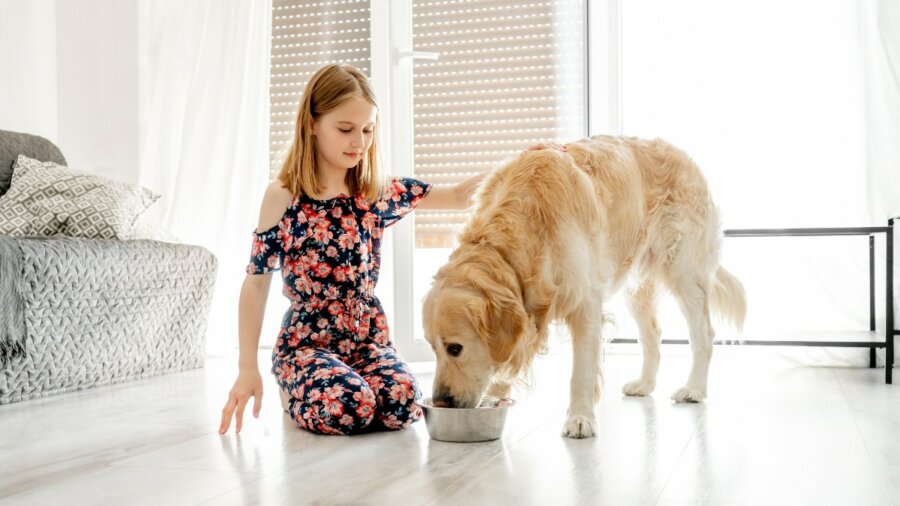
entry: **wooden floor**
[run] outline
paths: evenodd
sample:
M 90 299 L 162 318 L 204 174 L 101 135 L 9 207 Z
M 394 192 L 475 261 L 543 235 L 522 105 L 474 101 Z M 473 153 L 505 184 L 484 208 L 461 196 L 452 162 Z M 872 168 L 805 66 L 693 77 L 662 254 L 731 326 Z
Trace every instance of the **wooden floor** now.
M 235 372 L 232 361 L 210 359 L 204 369 L 0 407 L 0 504 L 294 505 L 379 504 L 629 504 L 867 505 L 900 504 L 900 386 L 883 385 L 883 369 L 813 367 L 798 365 L 769 348 L 716 348 L 709 401 L 703 404 L 675 405 L 667 398 L 684 380 L 690 363 L 686 346 L 665 347 L 658 391 L 650 398 L 624 398 L 618 391 L 639 369 L 639 357 L 632 345 L 619 345 L 606 356 L 604 395 L 598 409 L 600 435 L 584 441 L 560 437 L 568 398 L 569 359 L 564 349 L 541 358 L 535 371 L 536 387 L 529 393 L 517 392 L 519 403 L 511 412 L 501 441 L 458 445 L 430 440 L 423 422 L 406 431 L 347 437 L 317 436 L 298 429 L 280 409 L 273 379 L 265 374 L 267 392 L 260 419 L 248 419 L 241 436 L 217 434 L 218 417 Z M 432 377 L 427 371 L 417 374 L 424 391 L 430 392 Z

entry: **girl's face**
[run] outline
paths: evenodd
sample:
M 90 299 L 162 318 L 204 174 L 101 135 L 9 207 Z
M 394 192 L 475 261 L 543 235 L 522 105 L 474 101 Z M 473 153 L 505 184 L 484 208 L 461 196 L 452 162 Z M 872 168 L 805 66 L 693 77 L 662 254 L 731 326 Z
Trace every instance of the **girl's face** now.
M 362 157 L 366 156 L 372 143 L 377 111 L 376 107 L 362 98 L 355 97 L 348 100 L 338 107 L 314 120 L 312 133 L 316 138 L 317 150 L 316 154 L 319 171 L 344 171 L 358 164 Z

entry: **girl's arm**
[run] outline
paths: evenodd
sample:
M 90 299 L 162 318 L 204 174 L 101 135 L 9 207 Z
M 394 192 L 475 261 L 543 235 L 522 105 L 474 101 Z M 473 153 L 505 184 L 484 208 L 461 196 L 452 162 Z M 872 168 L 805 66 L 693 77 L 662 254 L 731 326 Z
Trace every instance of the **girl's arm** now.
M 465 209 L 471 205 L 471 198 L 474 194 L 476 189 L 481 181 L 486 177 L 488 173 L 483 173 L 468 178 L 453 186 L 447 187 L 434 187 L 429 194 L 420 201 L 417 208 L 427 210 L 461 210 Z M 556 143 L 539 143 L 529 147 L 524 151 L 540 149 L 556 149 L 562 151 L 566 151 L 565 147 Z
M 238 434 L 241 430 L 244 409 L 252 396 L 254 399 L 253 416 L 258 417 L 261 405 L 262 393 L 262 381 L 257 362 L 258 347 L 263 318 L 272 277 L 272 272 L 265 274 L 247 275 L 242 285 L 239 300 L 238 325 L 239 341 L 239 372 L 222 413 L 219 431 L 222 435 L 228 430 L 233 416 Z M 263 198 L 257 231 L 263 231 L 275 225 L 282 216 L 292 197 L 290 191 L 284 188 L 276 181 L 269 186 Z
M 488 173 L 482 173 L 468 178 L 453 186 L 445 187 L 433 187 L 429 194 L 420 201 L 417 207 L 418 209 L 435 210 L 462 210 L 467 208 L 471 204 L 470 200 L 479 183 L 486 177 Z
M 257 359 L 260 334 L 272 277 L 272 272 L 265 274 L 247 275 L 242 285 L 239 301 L 238 326 L 239 336 L 239 373 L 259 372 Z
M 258 417 L 261 407 L 262 393 L 262 381 L 257 362 L 258 346 L 265 307 L 272 275 L 269 273 L 260 275 L 247 275 L 242 285 L 239 302 L 239 372 L 222 413 L 219 430 L 219 434 L 226 434 L 233 416 L 235 422 L 236 433 L 240 433 L 244 410 L 251 397 L 254 397 L 253 416 Z

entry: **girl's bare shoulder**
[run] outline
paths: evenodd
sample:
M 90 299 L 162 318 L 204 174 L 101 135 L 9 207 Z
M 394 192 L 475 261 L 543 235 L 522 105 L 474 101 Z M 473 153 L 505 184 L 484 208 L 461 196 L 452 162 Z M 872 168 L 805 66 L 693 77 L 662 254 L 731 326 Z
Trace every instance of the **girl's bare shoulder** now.
M 276 180 L 269 184 L 264 194 L 261 206 L 258 226 L 257 231 L 263 231 L 273 227 L 282 219 L 286 210 L 290 205 L 294 197 L 291 191 L 287 188 L 283 187 L 280 181 Z

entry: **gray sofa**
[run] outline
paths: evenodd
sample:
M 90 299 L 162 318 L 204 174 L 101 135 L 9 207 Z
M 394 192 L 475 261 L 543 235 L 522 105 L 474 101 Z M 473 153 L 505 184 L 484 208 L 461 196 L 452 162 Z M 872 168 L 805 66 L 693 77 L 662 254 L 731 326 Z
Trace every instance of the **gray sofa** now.
M 217 264 L 215 256 L 203 247 L 150 240 L 104 240 L 57 236 L 47 237 L 14 237 L 0 235 L 0 404 L 15 402 L 138 378 L 202 367 L 205 359 L 205 335 Z M 0 130 L 0 198 L 8 190 L 11 167 L 18 154 L 64 165 L 65 160 L 58 148 L 44 138 Z

